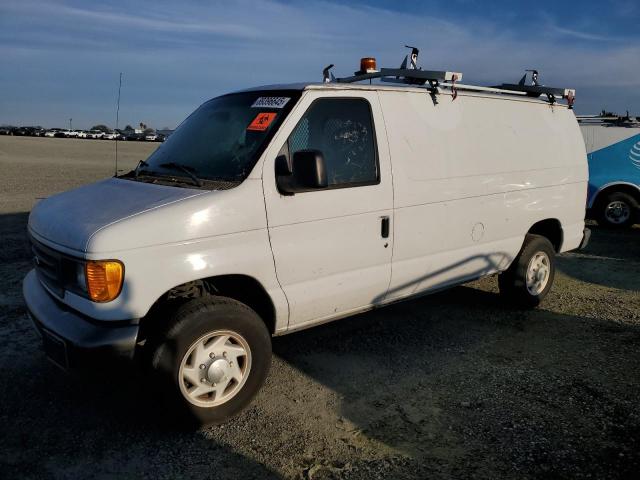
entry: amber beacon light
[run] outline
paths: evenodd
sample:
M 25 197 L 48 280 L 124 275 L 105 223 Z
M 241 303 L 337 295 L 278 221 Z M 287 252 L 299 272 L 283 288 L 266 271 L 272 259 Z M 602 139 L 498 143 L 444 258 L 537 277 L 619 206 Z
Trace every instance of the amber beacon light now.
M 87 291 L 91 300 L 97 302 L 107 302 L 113 300 L 119 295 L 122 288 L 124 273 L 124 268 L 121 262 L 114 260 L 107 260 L 105 261 L 90 261 L 86 263 L 85 270 Z
M 365 57 L 360 59 L 360 71 L 364 73 L 372 73 L 377 71 L 376 66 L 376 59 L 372 57 Z

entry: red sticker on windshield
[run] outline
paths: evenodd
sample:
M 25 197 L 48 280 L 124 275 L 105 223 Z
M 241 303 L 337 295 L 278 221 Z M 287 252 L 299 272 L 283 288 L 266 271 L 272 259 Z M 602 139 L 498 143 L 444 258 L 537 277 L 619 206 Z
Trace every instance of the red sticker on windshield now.
M 247 130 L 256 131 L 265 131 L 276 117 L 277 113 L 259 113 L 250 124 L 247 128 Z

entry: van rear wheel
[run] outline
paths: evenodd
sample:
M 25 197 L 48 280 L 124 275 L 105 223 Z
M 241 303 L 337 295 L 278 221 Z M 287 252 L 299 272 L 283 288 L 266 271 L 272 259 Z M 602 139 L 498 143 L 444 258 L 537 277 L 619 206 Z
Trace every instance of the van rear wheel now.
M 531 308 L 538 306 L 551 288 L 555 274 L 555 250 L 548 239 L 539 235 L 527 234 L 521 251 L 508 269 L 499 275 L 499 285 L 500 293 L 510 302 L 520 307 Z
M 196 424 L 212 424 L 221 423 L 237 414 L 249 404 L 264 383 L 271 363 L 271 342 L 270 335 L 262 319 L 248 306 L 229 298 L 213 296 L 191 300 L 178 308 L 167 332 L 153 344 L 151 356 L 151 365 L 162 393 L 171 407 L 175 407 L 181 418 Z

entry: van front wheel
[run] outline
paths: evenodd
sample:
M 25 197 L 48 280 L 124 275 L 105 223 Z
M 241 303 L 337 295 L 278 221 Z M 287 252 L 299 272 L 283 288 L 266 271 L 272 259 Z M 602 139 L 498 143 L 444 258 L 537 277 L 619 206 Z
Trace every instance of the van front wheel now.
M 500 293 L 510 302 L 525 308 L 537 307 L 552 287 L 555 274 L 555 251 L 549 240 L 543 236 L 527 234 L 521 251 L 508 269 L 499 275 L 499 285 Z
M 271 339 L 265 324 L 251 308 L 230 298 L 211 296 L 192 300 L 178 308 L 169 328 L 162 337 L 158 339 L 152 352 L 151 363 L 163 393 L 171 405 L 178 408 L 179 413 L 186 414 L 186 419 L 199 424 L 210 424 L 221 423 L 238 413 L 250 403 L 265 381 L 271 362 Z

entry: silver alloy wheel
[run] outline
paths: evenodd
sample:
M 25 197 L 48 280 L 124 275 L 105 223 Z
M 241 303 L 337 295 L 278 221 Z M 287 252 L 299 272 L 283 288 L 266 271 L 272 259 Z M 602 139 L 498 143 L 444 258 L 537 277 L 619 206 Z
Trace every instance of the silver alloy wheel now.
M 621 224 L 629 220 L 631 213 L 631 209 L 629 205 L 624 201 L 616 200 L 608 204 L 605 209 L 605 217 L 610 223 L 617 224 Z
M 228 401 L 240 391 L 249 376 L 251 365 L 251 350 L 246 340 L 236 332 L 225 330 L 218 330 L 206 334 L 197 339 L 189 348 L 183 357 L 180 366 L 178 377 L 181 393 L 192 404 L 201 407 L 212 407 L 220 405 Z
M 545 252 L 539 251 L 533 255 L 529 263 L 526 274 L 526 286 L 529 293 L 536 296 L 540 294 L 545 288 L 549 280 L 550 274 L 550 261 L 549 257 Z

